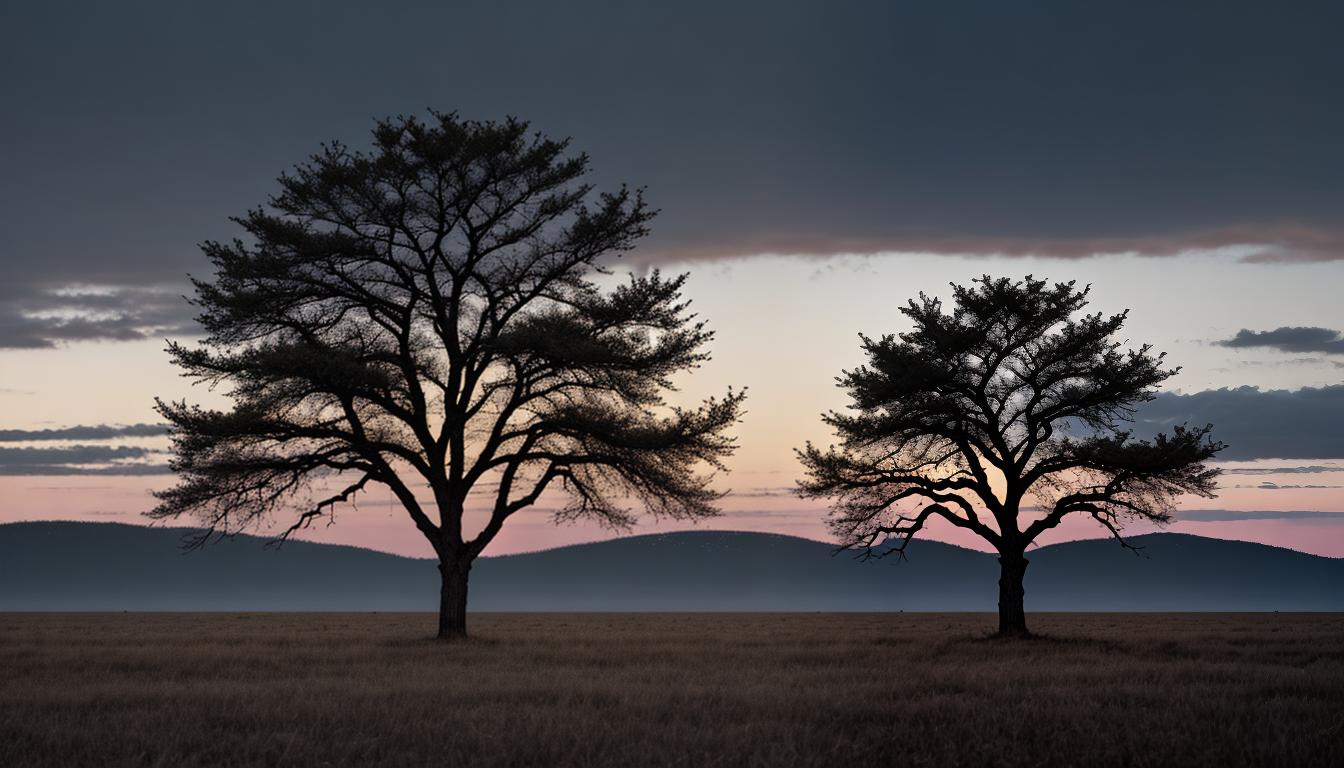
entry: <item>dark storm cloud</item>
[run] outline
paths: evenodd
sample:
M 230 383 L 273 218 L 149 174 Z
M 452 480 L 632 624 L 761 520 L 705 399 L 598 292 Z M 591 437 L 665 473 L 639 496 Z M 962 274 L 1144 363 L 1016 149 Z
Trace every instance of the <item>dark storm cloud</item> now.
M 509 3 L 162 3 L 7 3 L 0 11 L 0 92 L 5 93 L 0 184 L 0 321 L 10 345 L 40 346 L 65 338 L 134 338 L 145 324 L 107 319 L 107 331 L 16 322 L 16 303 L 73 282 L 134 286 L 180 284 L 186 271 L 205 271 L 196 243 L 237 234 L 226 218 L 264 201 L 278 174 L 331 138 L 363 146 L 372 117 L 436 108 L 482 119 L 514 113 L 592 153 L 599 181 L 647 186 L 650 201 L 663 211 L 639 260 L 715 257 L 763 251 L 821 254 L 899 250 L 1078 256 L 1122 250 L 1165 255 L 1184 249 L 1249 243 L 1263 246 L 1254 260 L 1344 259 L 1344 46 L 1337 45 L 1344 4 L 1321 2 L 1031 2 L 832 3 L 780 0 L 734 3 L 513 2 Z
M 1303 466 L 1256 468 L 1225 468 L 1221 471 L 1226 475 L 1267 475 L 1290 474 L 1315 474 L 1335 472 L 1344 472 L 1344 466 L 1332 465 L 1309 465 Z
M 1317 388 L 1307 387 L 1296 390 L 1263 390 L 1253 387 L 1226 388 L 1185 394 L 1162 393 L 1140 410 L 1135 427 L 1136 434 L 1142 438 L 1180 423 L 1214 425 L 1213 437 L 1229 446 L 1216 457 L 1221 460 L 1277 459 L 1344 459 L 1344 384 Z
M 199 331 L 192 318 L 194 311 L 179 291 L 123 286 L 37 290 L 30 294 L 6 297 L 0 292 L 0 348 L 51 348 L 72 341 L 127 341 L 195 333 Z
M 0 447 L 0 475 L 143 475 L 162 474 L 169 471 L 165 465 L 144 463 L 140 460 L 160 455 L 161 451 L 139 446 L 74 445 L 66 447 Z
M 1232 522 L 1250 520 L 1308 520 L 1344 523 L 1344 512 L 1312 511 L 1241 511 L 1219 510 L 1190 510 L 1176 512 L 1177 521 L 1206 522 Z
M 1302 353 L 1321 353 L 1335 355 L 1344 355 L 1344 336 L 1339 331 L 1318 327 L 1282 327 L 1269 331 L 1254 331 L 1242 328 L 1232 339 L 1216 342 L 1221 346 L 1236 348 L 1270 348 L 1285 352 Z
M 108 446 L 76 445 L 69 447 L 54 448 L 44 447 L 39 448 L 29 447 L 0 447 L 0 464 L 7 465 L 73 464 L 92 464 L 141 458 L 154 452 L 147 448 L 135 446 Z
M 68 440 L 106 440 L 129 437 L 154 437 L 168 434 L 166 425 L 142 424 L 129 425 L 81 425 L 68 427 L 32 430 L 12 429 L 0 429 L 0 442 L 18 442 Z

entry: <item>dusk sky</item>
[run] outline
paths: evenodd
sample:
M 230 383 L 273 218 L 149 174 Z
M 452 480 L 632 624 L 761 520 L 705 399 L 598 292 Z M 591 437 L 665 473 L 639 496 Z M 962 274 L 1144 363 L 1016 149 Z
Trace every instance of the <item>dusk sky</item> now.
M 1140 415 L 1139 433 L 1158 425 L 1211 422 L 1227 448 L 1218 498 L 1185 500 L 1173 529 L 1344 557 L 1344 200 L 1344 6 L 1332 3 L 756 3 L 724 4 L 472 3 L 111 3 L 88 7 L 33 1 L 0 8 L 0 268 L 0 521 L 66 519 L 144 523 L 151 490 L 171 485 L 153 397 L 222 400 L 179 379 L 162 347 L 196 333 L 185 276 L 209 274 L 199 243 L 241 235 L 229 219 L 265 202 L 279 174 L 333 139 L 361 148 L 376 117 L 441 110 L 483 120 L 514 115 L 590 154 L 598 184 L 641 186 L 659 212 L 650 237 L 616 270 L 691 272 L 686 292 L 716 332 L 711 361 L 683 383 L 686 403 L 742 385 L 751 391 L 721 517 L 700 527 L 771 531 L 824 539 L 823 506 L 793 497 L 799 445 L 830 440 L 818 414 L 845 405 L 833 377 L 863 362 L 857 338 L 907 329 L 897 307 L 922 291 L 939 296 L 981 274 L 1090 282 L 1095 311 L 1131 310 L 1126 339 L 1151 344 L 1183 369 Z M 384 490 L 372 490 L 309 537 L 422 555 L 430 549 Z M 487 555 L 615 536 L 592 525 L 551 526 L 546 500 L 508 525 Z M 1047 541 L 1106 534 L 1081 521 L 1060 526 Z M 932 535 L 969 546 L 977 542 L 937 528 Z M 637 533 L 685 527 L 645 524 Z

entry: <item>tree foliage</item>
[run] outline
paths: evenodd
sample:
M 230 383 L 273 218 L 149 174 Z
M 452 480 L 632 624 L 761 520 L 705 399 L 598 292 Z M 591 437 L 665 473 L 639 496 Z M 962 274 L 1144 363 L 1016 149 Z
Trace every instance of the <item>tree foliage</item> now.
M 799 485 L 802 496 L 832 500 L 829 526 L 842 544 L 876 554 L 904 553 L 910 541 L 934 518 L 973 532 L 1017 560 L 1032 541 L 1071 514 L 1088 515 L 1123 543 L 1122 526 L 1128 520 L 1170 521 L 1174 499 L 1182 494 L 1213 495 L 1219 471 L 1203 464 L 1223 446 L 1210 438 L 1211 427 L 1178 426 L 1150 441 L 1136 440 L 1126 426 L 1161 383 L 1176 373 L 1147 345 L 1127 350 L 1117 337 L 1128 315 L 1083 314 L 1090 288 L 1027 278 L 1022 282 L 984 276 L 968 286 L 953 285 L 952 307 L 923 293 L 900 309 L 914 327 L 904 334 L 860 338 L 868 363 L 837 378 L 850 397 L 851 409 L 822 416 L 838 435 L 838 445 L 824 450 L 809 444 L 798 453 L 808 475 Z
M 153 517 L 193 516 L 212 531 L 231 532 L 275 515 L 293 515 L 292 533 L 375 483 L 387 486 L 444 562 L 470 561 L 490 543 L 506 520 L 553 488 L 567 493 L 559 519 L 588 518 L 619 528 L 631 524 L 638 506 L 668 517 L 697 519 L 715 514 L 716 492 L 702 467 L 720 468 L 734 444 L 725 432 L 738 418 L 743 394 L 733 392 L 693 409 L 668 408 L 663 401 L 676 376 L 702 364 L 712 334 L 681 297 L 686 275 L 668 278 L 655 271 L 603 291 L 604 264 L 634 247 L 654 215 L 637 191 L 598 192 L 584 179 L 589 161 L 517 120 L 474 122 L 437 114 L 379 121 L 369 153 L 333 143 L 283 177 L 268 205 L 235 219 L 247 238 L 203 245 L 216 274 L 193 281 L 206 337 L 201 345 L 170 344 L 171 360 L 195 381 L 224 388 L 234 404 L 231 410 L 208 410 L 182 402 L 158 402 L 158 411 L 171 423 L 178 485 L 161 493 Z M 489 519 L 475 536 L 463 528 L 463 510 L 472 491 L 489 496 Z

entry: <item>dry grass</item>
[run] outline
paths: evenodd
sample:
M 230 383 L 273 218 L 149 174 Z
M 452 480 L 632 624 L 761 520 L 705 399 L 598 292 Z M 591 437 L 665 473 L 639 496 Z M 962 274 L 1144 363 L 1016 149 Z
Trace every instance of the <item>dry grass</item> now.
M 986 640 L 993 619 L 982 615 L 475 615 L 473 641 L 445 646 L 426 639 L 434 619 L 426 615 L 0 615 L 0 765 L 601 765 L 1251 765 L 1344 765 L 1344 615 L 1038 615 L 1031 617 L 1042 638 L 1023 641 Z

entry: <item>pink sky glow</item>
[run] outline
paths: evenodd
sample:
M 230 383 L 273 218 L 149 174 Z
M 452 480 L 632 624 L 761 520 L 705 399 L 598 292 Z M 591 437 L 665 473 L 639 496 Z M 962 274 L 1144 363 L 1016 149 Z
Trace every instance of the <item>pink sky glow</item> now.
M 549 497 L 511 519 L 485 554 L 498 555 L 531 551 L 628 535 L 692 529 L 774 532 L 829 542 L 824 522 L 824 504 L 796 498 L 790 491 L 791 477 L 781 474 L 744 472 L 734 477 L 736 490 L 722 501 L 723 516 L 698 523 L 646 520 L 630 532 L 612 531 L 587 522 L 555 525 L 549 514 L 562 500 Z M 5 499 L 0 522 L 59 519 L 150 524 L 141 513 L 155 504 L 150 491 L 169 485 L 171 477 L 62 477 L 0 476 L 0 498 Z M 339 508 L 333 522 L 319 521 L 301 533 L 301 538 L 321 542 L 353 545 L 417 557 L 432 556 L 427 543 L 384 489 L 374 489 L 358 498 L 356 506 Z M 1344 557 L 1344 516 L 1337 519 L 1320 517 L 1300 519 L 1253 519 L 1206 522 L 1177 521 L 1164 530 L 1222 538 L 1248 540 L 1329 557 Z M 1225 476 L 1225 488 L 1216 499 L 1182 499 L 1182 509 L 1263 512 L 1308 510 L 1344 513 L 1334 488 L 1258 488 L 1264 476 Z M 1086 518 L 1071 519 L 1040 538 L 1040 544 L 1104 536 L 1105 532 Z M 987 546 L 973 535 L 944 523 L 928 527 L 928 537 L 980 550 Z M 1319 485 L 1335 485 L 1344 478 L 1344 470 L 1318 475 Z M 1133 525 L 1126 530 L 1134 534 L 1159 530 L 1154 525 Z M 279 532 L 287 522 L 279 519 L 257 533 Z
M 1167 260 L 1117 257 L 1068 262 L 1028 259 L 1004 261 L 914 254 L 816 259 L 762 256 L 692 265 L 687 297 L 717 332 L 710 361 L 681 383 L 677 404 L 693 404 L 730 386 L 748 388 L 747 414 L 735 431 L 740 447 L 721 483 L 736 492 L 723 501 L 724 516 L 698 524 L 701 529 L 768 531 L 828 541 L 823 503 L 799 500 L 789 492 L 800 468 L 791 450 L 810 440 L 825 446 L 833 440 L 818 414 L 847 404 L 833 377 L 863 361 L 855 333 L 897 332 L 907 325 L 894 307 L 916 293 L 970 280 L 981 273 L 1033 274 L 1094 284 L 1093 309 L 1106 313 L 1133 308 L 1125 338 L 1153 343 L 1182 369 L 1165 387 L 1180 393 L 1247 385 L 1283 390 L 1339 384 L 1344 363 L 1318 355 L 1291 355 L 1274 350 L 1232 349 L 1211 341 L 1232 338 L 1241 329 L 1301 325 L 1344 327 L 1338 300 L 1338 265 L 1298 265 L 1291 270 L 1243 262 L 1237 254 L 1206 253 Z M 35 429 L 87 424 L 139 424 L 159 420 L 151 408 L 154 395 L 226 408 L 222 393 L 187 384 L 170 364 L 159 339 L 120 343 L 75 343 L 55 349 L 9 350 L 0 355 L 0 428 Z M 171 482 L 170 476 L 0 476 L 0 522 L 52 519 L 97 520 L 147 524 L 141 513 L 154 505 L 149 492 Z M 1182 500 L 1183 509 L 1252 512 L 1344 512 L 1344 470 L 1318 471 L 1320 467 L 1344 467 L 1344 460 L 1328 456 L 1227 463 L 1242 473 L 1225 475 L 1218 498 Z M 335 525 L 316 524 L 303 537 L 425 557 L 429 547 L 384 490 L 372 489 L 358 498 L 358 509 L 339 509 Z M 1167 530 L 1260 542 L 1333 557 L 1344 557 L 1344 517 L 1313 517 L 1176 522 Z M 486 554 L 521 552 L 624 535 L 584 523 L 554 527 L 548 513 L 559 500 L 547 499 L 509 521 Z M 1060 525 L 1045 541 L 1101 536 L 1106 532 L 1082 518 Z M 929 536 L 969 546 L 983 545 L 964 531 L 934 525 Z M 168 440 L 155 438 L 102 444 L 148 446 L 156 452 L 142 460 L 163 464 Z M 647 521 L 632 533 L 671 531 L 691 526 Z M 1311 464 L 1313 473 L 1247 474 L 1246 469 L 1301 468 Z M 11 448 L 68 445 L 48 441 L 6 444 Z M 1269 296 L 1293 296 L 1291 306 L 1264 301 Z M 1208 288 L 1191 295 L 1190 285 Z

